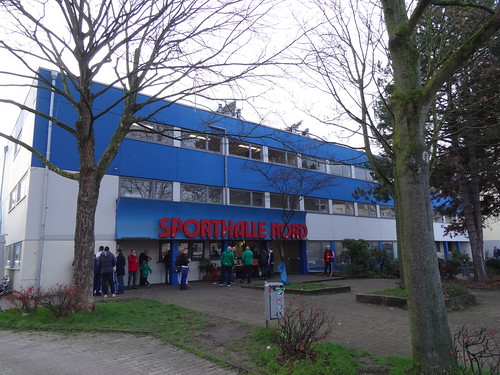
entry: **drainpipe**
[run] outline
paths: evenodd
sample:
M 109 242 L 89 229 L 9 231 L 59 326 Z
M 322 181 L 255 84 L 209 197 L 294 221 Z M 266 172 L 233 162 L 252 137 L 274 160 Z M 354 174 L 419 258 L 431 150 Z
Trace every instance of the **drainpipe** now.
M 45 165 L 44 178 L 44 183 L 43 196 L 42 209 L 41 232 L 39 252 L 38 263 L 38 272 L 36 282 L 36 287 L 39 288 L 41 287 L 42 270 L 46 225 L 48 194 L 49 168 Z M 58 76 L 58 72 L 54 71 L 51 71 L 51 84 L 52 88 L 50 98 L 49 117 L 52 118 L 54 110 L 54 101 L 56 80 Z M 49 118 L 47 134 L 46 156 L 46 160 L 50 161 L 51 153 L 51 138 L 53 122 Z
M 226 134 L 226 129 L 224 128 L 213 125 L 209 125 L 209 127 L 223 132 L 224 134 L 223 143 L 224 165 L 224 204 L 227 205 L 229 204 L 228 193 L 228 164 L 227 160 L 228 148 L 228 140 Z

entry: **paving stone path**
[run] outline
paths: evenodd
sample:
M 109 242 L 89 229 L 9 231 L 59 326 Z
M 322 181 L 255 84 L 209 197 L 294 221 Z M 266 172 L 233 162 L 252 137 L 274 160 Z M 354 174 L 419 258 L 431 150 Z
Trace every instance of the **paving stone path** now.
M 20 332 L 0 331 L 0 374 L 31 375 L 92 375 L 96 374 L 119 375 L 127 374 L 158 375 L 235 375 L 239 373 L 235 370 L 222 367 L 207 360 L 200 358 L 195 355 L 150 337 L 116 333 L 109 334 L 81 333 L 68 335 L 52 333 L 36 332 Z

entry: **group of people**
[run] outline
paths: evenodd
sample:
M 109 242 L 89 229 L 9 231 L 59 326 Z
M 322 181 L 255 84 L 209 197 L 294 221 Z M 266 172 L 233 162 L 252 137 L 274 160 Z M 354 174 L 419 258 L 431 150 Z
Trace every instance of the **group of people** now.
M 239 282 L 242 283 L 246 280 L 247 284 L 251 283 L 253 272 L 254 257 L 257 257 L 259 266 L 261 271 L 261 279 L 266 280 L 274 275 L 274 256 L 273 249 L 270 247 L 266 249 L 262 249 L 257 255 L 251 250 L 249 246 L 246 247 L 242 254 L 241 259 L 243 267 L 243 274 Z M 219 286 L 223 286 L 225 282 L 227 286 L 231 286 L 233 281 L 233 268 L 235 264 L 235 247 L 228 246 L 226 250 L 221 255 L 221 266 L 219 282 Z
M 124 282 L 125 270 L 128 261 L 128 288 L 136 288 L 137 273 L 140 272 L 140 286 L 146 286 L 150 285 L 147 279 L 149 274 L 153 272 L 148 264 L 151 259 L 148 255 L 148 251 L 146 250 L 140 254 L 139 259 L 136 255 L 136 250 L 132 249 L 126 261 L 121 249 L 116 250 L 116 255 L 111 252 L 108 246 L 100 246 L 97 253 L 94 256 L 94 280 L 93 293 L 96 297 L 102 295 L 107 298 L 109 289 L 112 297 L 125 292 Z
M 148 254 L 148 250 L 144 250 L 137 258 L 136 250 L 132 249 L 126 260 L 120 248 L 116 252 L 116 256 L 111 252 L 108 246 L 100 246 L 94 257 L 94 295 L 107 297 L 109 287 L 112 297 L 125 292 L 124 282 L 125 268 L 128 263 L 128 288 L 136 289 L 137 274 L 139 273 L 139 286 L 149 286 L 148 275 L 153 273 L 148 263 L 153 259 Z M 243 268 L 243 273 L 240 284 L 246 281 L 248 285 L 252 281 L 254 260 L 256 257 L 260 270 L 261 279 L 266 280 L 274 276 L 274 254 L 272 248 L 263 249 L 257 254 L 247 245 L 241 256 Z M 190 260 L 188 254 L 188 249 L 184 248 L 177 256 L 174 263 L 175 269 L 171 270 L 172 259 L 170 249 L 162 259 L 166 269 L 165 283 L 171 284 L 173 274 L 177 273 L 180 291 L 189 289 L 188 277 Z M 230 246 L 220 255 L 221 263 L 219 285 L 231 286 L 234 278 L 233 271 L 236 257 L 234 247 Z M 335 254 L 327 245 L 322 257 L 324 264 L 324 277 L 332 277 L 332 267 Z

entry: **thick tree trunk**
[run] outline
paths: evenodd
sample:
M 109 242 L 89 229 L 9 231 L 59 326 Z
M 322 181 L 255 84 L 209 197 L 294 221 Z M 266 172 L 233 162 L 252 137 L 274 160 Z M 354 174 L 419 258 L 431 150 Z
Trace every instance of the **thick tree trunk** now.
M 95 224 L 95 216 L 98 200 L 100 181 L 95 170 L 88 170 L 80 175 L 78 199 L 77 203 L 74 254 L 73 286 L 78 296 L 75 306 L 76 310 L 81 310 L 90 311 L 94 309 L 93 289 L 93 259 L 95 244 L 95 236 L 94 232 Z
M 93 128 L 93 119 L 91 111 L 92 104 L 89 85 L 87 99 L 81 102 L 78 111 L 80 116 L 75 125 L 78 131 L 78 148 L 80 159 L 79 180 L 79 188 L 77 202 L 74 250 L 74 263 L 72 284 L 77 296 L 75 300 L 75 310 L 90 311 L 94 309 L 93 290 L 93 259 L 95 244 L 95 217 L 99 194 L 100 184 L 102 176 L 99 172 L 95 162 L 95 144 Z
M 421 97 L 422 91 L 420 71 L 419 54 L 411 35 L 404 31 L 408 23 L 405 1 L 401 0 L 383 0 L 384 12 L 389 35 L 389 47 L 394 75 L 394 94 L 390 97 L 394 116 L 394 134 L 393 139 L 394 159 L 395 197 L 397 204 L 399 237 L 406 288 L 408 296 L 408 310 L 413 353 L 414 371 L 419 374 L 440 374 L 455 368 L 457 359 L 451 354 L 453 347 L 446 314 L 442 287 L 437 262 L 433 229 L 433 217 L 430 201 L 428 150 L 425 141 L 425 127 L 429 103 L 424 103 Z

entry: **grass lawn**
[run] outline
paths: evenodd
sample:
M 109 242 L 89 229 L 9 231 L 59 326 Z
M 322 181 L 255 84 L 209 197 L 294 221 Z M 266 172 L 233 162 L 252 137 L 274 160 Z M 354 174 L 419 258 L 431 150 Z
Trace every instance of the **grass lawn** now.
M 299 375 L 356 375 L 360 373 L 381 375 L 404 374 L 411 366 L 411 360 L 407 358 L 391 357 L 374 357 L 365 352 L 350 349 L 331 343 L 319 343 L 316 350 L 317 354 L 314 361 L 308 360 L 280 363 L 276 359 L 280 349 L 276 345 L 274 329 L 251 326 L 190 310 L 173 305 L 145 299 L 97 302 L 95 312 L 80 312 L 57 320 L 45 308 L 40 308 L 34 313 L 24 317 L 19 311 L 9 310 L 0 314 L 0 329 L 9 330 L 80 331 L 97 331 L 101 332 L 122 331 L 134 334 L 151 334 L 160 339 L 204 357 L 220 363 L 230 362 L 247 369 L 249 373 L 255 372 L 266 374 Z M 221 346 L 227 348 L 221 352 Z

